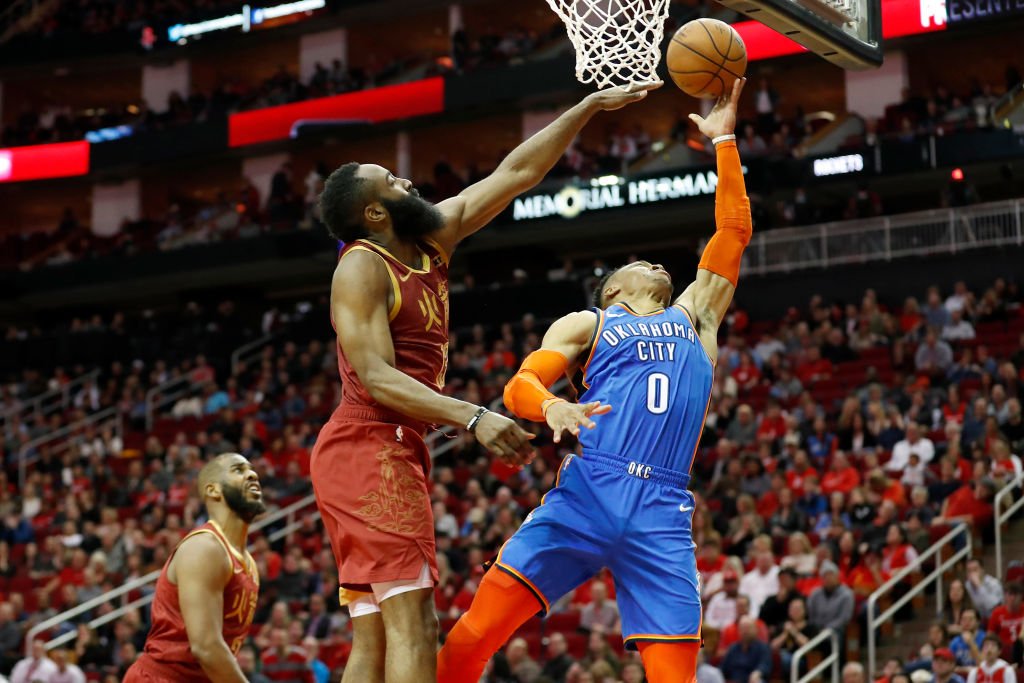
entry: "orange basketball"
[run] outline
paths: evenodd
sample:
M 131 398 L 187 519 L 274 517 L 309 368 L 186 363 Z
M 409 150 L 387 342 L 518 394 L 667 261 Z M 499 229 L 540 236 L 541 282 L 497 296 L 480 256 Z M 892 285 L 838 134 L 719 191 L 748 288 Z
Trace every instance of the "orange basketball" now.
M 747 53 L 741 37 L 730 25 L 715 19 L 703 18 L 688 22 L 675 33 L 668 47 L 666 58 L 667 68 L 672 79 L 679 88 L 689 95 L 700 98 L 717 98 L 730 90 L 735 80 L 744 75 L 747 63 Z

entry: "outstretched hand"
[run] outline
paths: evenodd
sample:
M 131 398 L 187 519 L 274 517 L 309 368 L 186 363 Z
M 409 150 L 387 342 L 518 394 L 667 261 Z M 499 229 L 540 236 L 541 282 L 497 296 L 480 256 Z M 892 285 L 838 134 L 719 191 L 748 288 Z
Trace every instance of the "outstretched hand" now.
M 658 80 L 633 84 L 626 86 L 614 86 L 588 95 L 587 99 L 604 111 L 611 111 L 619 109 L 627 105 L 644 99 L 649 91 L 655 90 L 663 85 L 663 81 Z
M 739 78 L 734 81 L 731 91 L 727 94 L 724 93 L 717 101 L 713 108 L 705 118 L 697 114 L 690 114 L 689 119 L 695 123 L 702 134 L 711 139 L 724 135 L 733 134 L 735 130 L 738 102 L 747 78 Z
M 606 414 L 612 410 L 611 406 L 598 401 L 582 404 L 561 401 L 550 405 L 545 416 L 547 423 L 553 430 L 553 441 L 558 444 L 561 440 L 564 431 L 577 437 L 582 426 L 592 430 L 596 425 L 590 416 Z

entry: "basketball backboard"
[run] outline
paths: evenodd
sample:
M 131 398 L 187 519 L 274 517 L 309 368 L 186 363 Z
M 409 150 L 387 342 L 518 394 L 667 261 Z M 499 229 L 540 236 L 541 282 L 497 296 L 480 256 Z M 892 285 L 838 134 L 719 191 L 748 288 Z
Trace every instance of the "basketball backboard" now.
M 861 70 L 876 68 L 882 64 L 882 31 L 881 0 L 718 0 L 724 5 L 768 26 L 844 69 Z

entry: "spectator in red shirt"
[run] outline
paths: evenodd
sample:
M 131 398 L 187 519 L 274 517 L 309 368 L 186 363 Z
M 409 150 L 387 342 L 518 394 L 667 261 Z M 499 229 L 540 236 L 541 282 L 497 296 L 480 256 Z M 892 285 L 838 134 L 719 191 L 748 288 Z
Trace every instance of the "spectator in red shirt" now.
M 1010 582 L 1005 589 L 1005 602 L 994 609 L 989 620 L 988 631 L 998 636 L 1004 647 L 1010 648 L 1021 632 L 1024 625 L 1024 605 L 1021 600 L 1024 596 L 1024 585 L 1020 582 Z
M 817 478 L 818 474 L 816 469 L 811 466 L 807 452 L 801 449 L 795 452 L 792 465 L 786 474 L 789 487 L 797 499 L 804 495 L 804 483 L 807 478 L 812 476 Z M 787 435 L 788 440 L 791 435 Z
M 775 442 L 781 439 L 785 436 L 787 429 L 785 417 L 778 402 L 773 399 L 769 399 L 766 404 L 765 412 L 760 421 L 757 431 L 757 438 L 759 442 L 766 440 L 771 442 Z
M 313 673 L 306 660 L 306 655 L 304 649 L 289 644 L 286 630 L 282 628 L 274 628 L 271 632 L 271 646 L 261 655 L 262 672 L 265 677 L 272 681 L 283 683 L 314 683 Z
M 831 467 L 822 478 L 821 489 L 824 494 L 829 495 L 837 491 L 847 495 L 860 484 L 860 475 L 858 470 L 850 465 L 846 455 L 842 452 L 836 452 L 832 459 Z
M 739 621 L 750 613 L 750 600 L 746 595 L 738 594 L 736 598 L 736 619 L 722 630 L 718 645 L 717 656 L 723 656 L 729 647 L 740 640 Z M 763 642 L 768 642 L 770 637 L 767 625 L 758 617 L 755 621 L 757 632 L 757 639 Z
M 812 383 L 831 378 L 833 367 L 830 361 L 821 357 L 821 353 L 818 347 L 812 346 L 807 351 L 807 355 L 804 361 L 797 366 L 796 371 L 797 376 L 805 386 Z
M 740 360 L 738 366 L 731 372 L 732 376 L 736 381 L 741 392 L 746 392 L 750 390 L 759 383 L 761 377 L 761 373 L 754 361 L 752 355 L 747 349 L 740 353 Z
M 966 405 L 960 398 L 958 384 L 951 384 L 947 391 L 947 402 L 942 406 L 943 422 L 947 424 L 951 422 L 962 425 L 964 420 L 966 409 Z
M 961 522 L 970 523 L 976 530 L 991 522 L 993 515 L 993 508 L 991 501 L 995 493 L 995 483 L 986 476 L 972 485 L 965 485 L 949 496 L 943 504 L 940 514 L 932 522 L 932 526 L 951 525 Z
M 885 572 L 894 573 L 912 564 L 917 560 L 918 554 L 915 548 L 907 542 L 905 533 L 900 525 L 895 523 L 890 525 L 887 531 L 886 544 L 883 550 L 883 556 L 882 567 Z

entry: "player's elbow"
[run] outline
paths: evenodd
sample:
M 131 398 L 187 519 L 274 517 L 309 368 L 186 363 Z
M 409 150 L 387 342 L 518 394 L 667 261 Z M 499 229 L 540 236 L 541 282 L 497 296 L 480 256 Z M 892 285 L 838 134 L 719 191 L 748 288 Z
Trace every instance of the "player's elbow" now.
M 216 647 L 205 639 L 201 641 L 190 641 L 190 651 L 192 655 L 200 664 L 208 663 L 213 659 Z

